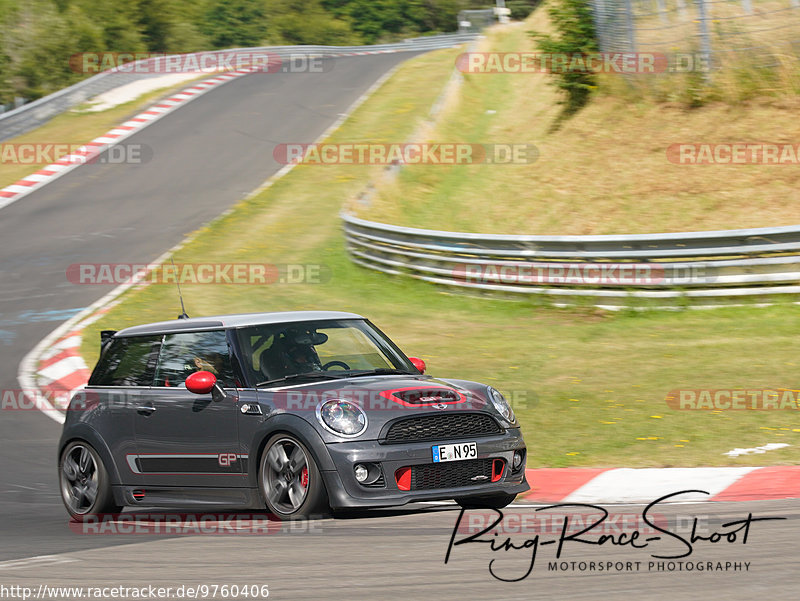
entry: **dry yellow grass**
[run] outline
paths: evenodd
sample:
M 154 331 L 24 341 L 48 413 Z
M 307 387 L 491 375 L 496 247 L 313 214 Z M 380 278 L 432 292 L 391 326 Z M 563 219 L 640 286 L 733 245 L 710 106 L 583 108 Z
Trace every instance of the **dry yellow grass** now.
M 740 228 L 800 223 L 800 165 L 675 165 L 667 159 L 667 148 L 674 143 L 723 143 L 756 142 L 800 143 L 799 98 L 763 98 L 736 104 L 717 102 L 693 110 L 676 102 L 654 102 L 634 93 L 621 96 L 602 93 L 557 132 L 549 131 L 559 111 L 557 93 L 546 75 L 536 74 L 467 74 L 458 98 L 441 116 L 428 141 L 484 143 L 534 143 L 541 153 L 537 161 L 528 165 L 407 166 L 396 179 L 382 182 L 371 206 L 361 209 L 360 216 L 373 220 L 433 229 L 522 234 L 614 234 Z M 496 51 L 535 50 L 535 43 L 527 31 L 549 31 L 545 10 L 534 13 L 523 28 L 500 29 L 491 33 L 488 43 Z

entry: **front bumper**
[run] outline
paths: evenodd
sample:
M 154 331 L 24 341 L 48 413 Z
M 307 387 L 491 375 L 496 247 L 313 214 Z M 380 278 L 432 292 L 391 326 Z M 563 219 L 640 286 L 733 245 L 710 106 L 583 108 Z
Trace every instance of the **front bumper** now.
M 380 444 L 376 441 L 365 441 L 327 444 L 326 448 L 337 470 L 321 472 L 328 494 L 330 506 L 335 509 L 340 508 L 395 506 L 417 501 L 449 499 L 500 494 L 516 494 L 527 491 L 529 487 L 525 480 L 525 460 L 517 470 L 511 470 L 514 451 L 527 449 L 519 429 L 511 429 L 497 436 L 467 438 L 450 441 L 420 442 L 398 444 Z M 502 476 L 497 482 L 483 482 L 452 488 L 428 488 L 420 490 L 401 490 L 395 479 L 395 472 L 400 468 L 433 464 L 432 447 L 435 443 L 477 442 L 478 459 L 502 459 L 506 462 Z M 368 487 L 361 484 L 355 479 L 354 466 L 358 463 L 375 463 L 381 466 L 385 483 L 383 487 Z

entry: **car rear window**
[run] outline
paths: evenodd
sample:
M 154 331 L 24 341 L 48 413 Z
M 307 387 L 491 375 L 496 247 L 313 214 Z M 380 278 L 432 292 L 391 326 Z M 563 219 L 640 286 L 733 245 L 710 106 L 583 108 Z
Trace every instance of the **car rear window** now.
M 148 386 L 152 384 L 161 336 L 143 336 L 118 338 L 112 340 L 103 353 L 89 381 L 89 385 L 96 386 Z

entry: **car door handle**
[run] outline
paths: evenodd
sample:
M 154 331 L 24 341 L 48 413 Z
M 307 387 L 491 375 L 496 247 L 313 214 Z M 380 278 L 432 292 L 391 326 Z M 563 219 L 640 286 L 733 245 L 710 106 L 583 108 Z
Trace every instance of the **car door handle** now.
M 150 415 L 157 410 L 156 409 L 155 407 L 151 405 L 143 405 L 138 407 L 137 408 L 137 412 L 142 415 Z

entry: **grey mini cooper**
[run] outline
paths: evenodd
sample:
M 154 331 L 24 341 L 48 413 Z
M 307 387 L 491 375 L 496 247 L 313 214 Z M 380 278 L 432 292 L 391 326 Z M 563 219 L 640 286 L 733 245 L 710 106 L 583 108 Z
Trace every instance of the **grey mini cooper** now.
M 101 355 L 86 388 L 71 399 L 59 447 L 60 488 L 67 510 L 74 516 L 120 511 L 123 506 L 217 507 L 267 510 L 283 519 L 322 514 L 329 510 L 401 505 L 412 501 L 453 499 L 464 506 L 500 508 L 529 488 L 525 480 L 526 447 L 512 409 L 498 390 L 480 383 L 427 376 L 423 361 L 408 357 L 374 325 L 359 315 L 337 312 L 280 312 L 181 319 L 103 332 Z

